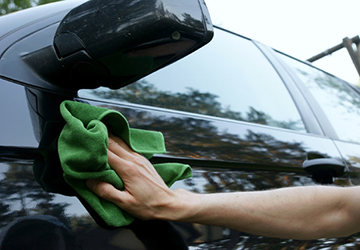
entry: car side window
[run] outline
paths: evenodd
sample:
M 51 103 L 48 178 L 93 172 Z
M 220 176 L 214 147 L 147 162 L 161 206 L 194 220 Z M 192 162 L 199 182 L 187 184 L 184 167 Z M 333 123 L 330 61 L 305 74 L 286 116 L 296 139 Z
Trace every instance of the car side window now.
M 360 134 L 355 132 L 360 130 L 360 95 L 344 81 L 340 79 L 304 63 L 279 53 L 281 57 L 296 73 L 319 104 L 331 123 L 338 136 L 342 140 L 360 143 Z
M 173 64 L 119 90 L 109 90 L 105 88 L 100 88 L 92 91 L 88 90 L 79 91 L 79 97 L 99 97 L 109 99 L 182 111 L 266 125 L 290 129 L 305 132 L 305 128 L 298 111 L 290 95 L 281 79 L 270 63 L 252 41 L 221 30 L 216 29 L 214 39 L 209 44 L 192 54 Z

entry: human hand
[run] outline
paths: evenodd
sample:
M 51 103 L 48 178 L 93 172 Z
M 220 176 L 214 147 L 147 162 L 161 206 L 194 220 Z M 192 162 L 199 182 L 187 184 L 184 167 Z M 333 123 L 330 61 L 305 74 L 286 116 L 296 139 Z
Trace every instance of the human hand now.
M 113 203 L 134 216 L 143 219 L 158 219 L 198 223 L 231 228 L 243 232 L 270 237 L 305 239 L 311 239 L 329 237 L 343 237 L 359 231 L 359 217 L 357 212 L 360 206 L 358 200 L 360 187 L 342 188 L 336 187 L 314 186 L 287 188 L 264 191 L 201 194 L 197 194 L 183 190 L 170 190 L 149 161 L 141 155 L 135 152 L 121 139 L 110 135 L 108 150 L 108 163 L 121 178 L 124 183 L 124 191 L 117 189 L 109 183 L 92 180 L 87 180 L 87 185 L 95 194 Z M 309 227 L 310 223 L 317 226 Z
M 124 190 L 122 191 L 117 189 L 109 183 L 93 180 L 88 180 L 87 183 L 88 188 L 101 197 L 115 204 L 136 217 L 143 219 L 161 219 L 174 220 L 174 214 L 179 214 L 173 212 L 177 205 L 181 204 L 180 194 L 187 192 L 182 190 L 173 191 L 168 187 L 149 161 L 144 157 L 138 153 L 134 152 L 124 141 L 117 137 L 110 135 L 109 139 L 108 154 L 108 162 L 112 169 L 120 176 L 124 183 Z

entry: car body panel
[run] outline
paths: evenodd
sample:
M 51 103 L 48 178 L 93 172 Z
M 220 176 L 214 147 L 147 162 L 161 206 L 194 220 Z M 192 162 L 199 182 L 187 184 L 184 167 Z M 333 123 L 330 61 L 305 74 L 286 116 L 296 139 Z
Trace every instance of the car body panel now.
M 86 1 L 84 0 L 73 0 L 71 1 L 62 1 L 46 5 L 38 6 L 35 8 L 28 9 L 20 11 L 3 16 L 1 16 L 0 20 L 8 25 L 2 25 L 0 29 L 0 42 L 11 35 L 13 35 L 23 29 L 26 29 L 30 31 L 36 31 L 39 27 L 42 28 L 44 23 L 52 23 L 52 17 L 58 19 L 57 15 L 65 16 L 63 12 L 67 12 L 76 6 Z M 2 46 L 1 46 L 1 51 L 7 48 Z M 14 37 L 8 40 L 15 41 Z
M 359 185 L 360 183 L 360 157 L 359 144 L 351 142 L 347 142 L 343 141 L 335 140 L 335 144 L 339 149 L 344 159 L 347 163 L 349 170 L 349 174 L 351 183 L 354 185 Z
M 66 246 L 61 249 L 169 249 L 176 249 L 256 249 L 267 244 L 273 248 L 292 247 L 331 247 L 344 244 L 351 246 L 357 245 L 357 234 L 347 238 L 309 241 L 299 241 L 269 238 L 246 234 L 229 229 L 205 225 L 159 221 L 137 221 L 127 227 L 112 229 L 107 229 L 97 226 L 77 198 L 46 192 L 34 181 L 31 162 L 10 161 L 6 162 L 1 161 L 0 166 L 3 178 L 0 180 L 2 189 L 0 206 L 2 210 L 1 222 L 2 230 L 0 237 L 2 246 L 7 247 L 24 246 L 35 246 L 39 249 L 55 249 L 60 246 Z M 196 192 L 204 193 L 242 191 L 260 190 L 290 186 L 314 185 L 313 181 L 307 176 L 287 172 L 259 171 L 249 171 L 229 169 L 203 168 L 193 165 L 193 178 L 177 182 L 172 188 L 183 188 Z M 51 225 L 39 227 L 41 221 Z M 44 235 L 50 235 L 45 239 Z M 21 241 L 18 240 L 21 234 Z
M 302 171 L 302 164 L 309 152 L 317 152 L 325 157 L 341 159 L 339 152 L 331 140 L 314 135 L 295 132 L 287 130 L 240 122 L 179 112 L 157 109 L 154 110 L 150 107 L 132 107 L 128 103 L 125 108 L 122 104 L 103 103 L 94 101 L 86 100 L 90 104 L 96 106 L 104 107 L 117 110 L 123 114 L 129 120 L 131 127 L 142 129 L 150 129 L 160 131 L 164 134 L 167 150 L 165 157 L 178 158 L 184 160 L 184 158 L 212 161 L 215 167 L 220 167 L 228 162 L 229 165 L 233 164 L 234 166 L 261 169 L 273 168 L 278 169 L 282 167 L 294 168 L 293 171 Z
M 27 249 L 112 249 L 284 249 L 354 248 L 359 245 L 359 235 L 355 234 L 349 237 L 302 241 L 275 239 L 252 235 L 225 228 L 197 224 L 162 221 L 136 221 L 128 227 L 109 229 L 98 226 L 77 198 L 43 190 L 34 176 L 34 161 L 42 158 L 42 151 L 50 148 L 54 139 L 59 134 L 64 123 L 59 111 L 59 104 L 65 100 L 74 100 L 119 111 L 126 117 L 132 128 L 156 130 L 164 134 L 167 151 L 164 155 L 156 155 L 150 160 L 154 163 L 175 162 L 191 164 L 194 177 L 176 182 L 171 188 L 182 188 L 195 192 L 206 193 L 261 190 L 293 186 L 315 185 L 314 179 L 302 169 L 303 162 L 312 156 L 336 159 L 344 162 L 345 169 L 350 174 L 335 178 L 333 185 L 346 186 L 357 184 L 359 168 L 360 147 L 358 143 L 339 140 L 331 125 L 315 99 L 308 92 L 301 81 L 274 50 L 258 42 L 253 42 L 260 53 L 271 65 L 270 70 L 280 77 L 299 112 L 307 131 L 299 131 L 267 125 L 158 106 L 108 99 L 101 96 L 88 96 L 44 83 L 39 76 L 31 75 L 23 62 L 13 62 L 12 57 L 25 48 L 32 51 L 51 42 L 57 24 L 70 9 L 84 1 L 65 1 L 53 5 L 1 17 L 0 21 L 23 20 L 6 28 L 0 25 L 0 169 L 0 210 L 0 244 L 2 249 L 12 249 L 26 245 Z M 224 30 L 216 28 L 215 33 L 215 43 Z M 235 34 L 229 33 L 237 39 L 245 39 Z M 35 43 L 39 37 L 44 39 Z

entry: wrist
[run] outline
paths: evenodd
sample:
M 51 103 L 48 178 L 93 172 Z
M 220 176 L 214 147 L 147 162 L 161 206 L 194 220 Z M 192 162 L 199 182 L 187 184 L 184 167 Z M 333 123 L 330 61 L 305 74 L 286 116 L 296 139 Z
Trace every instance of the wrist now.
M 198 200 L 199 202 L 200 195 L 183 189 L 178 189 L 176 190 L 172 190 L 172 195 L 171 199 L 167 203 L 162 213 L 157 214 L 157 219 L 172 221 L 177 221 L 188 222 L 192 220 L 192 219 L 197 213 L 199 209 Z

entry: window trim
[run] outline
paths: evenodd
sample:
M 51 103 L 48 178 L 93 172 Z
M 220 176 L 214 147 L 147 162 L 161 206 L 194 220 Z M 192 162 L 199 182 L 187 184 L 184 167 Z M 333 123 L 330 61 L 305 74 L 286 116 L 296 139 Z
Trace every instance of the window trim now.
M 286 64 L 279 56 L 279 60 L 282 60 L 284 65 L 291 73 L 293 77 L 297 82 L 298 86 L 303 89 L 305 97 L 310 101 L 311 101 L 317 116 L 318 116 L 320 124 L 324 129 L 326 131 L 326 135 L 332 139 L 337 140 L 346 141 L 346 140 L 339 138 L 338 134 L 332 125 L 326 114 L 316 99 L 311 92 L 307 90 L 306 85 L 302 81 L 297 75 L 293 68 Z M 356 88 L 346 81 L 336 76 L 316 67 L 309 63 L 305 62 L 293 57 L 279 51 L 276 51 L 277 53 L 290 58 L 301 63 L 305 63 L 308 66 L 325 74 L 340 80 L 340 81 L 344 83 L 346 87 L 357 95 L 360 95 L 360 90 L 356 89 Z
M 294 72 L 289 71 L 287 64 L 280 59 L 272 48 L 257 41 L 253 41 L 254 43 L 264 55 L 270 63 L 274 68 L 283 82 L 295 104 L 302 119 L 306 129 L 308 133 L 310 133 L 323 136 L 327 134 L 327 132 L 331 132 L 330 130 L 324 129 L 320 122 L 317 118 L 318 114 L 313 108 L 312 104 L 306 97 L 303 91 L 299 88 L 298 83 L 299 79 L 294 79 Z

